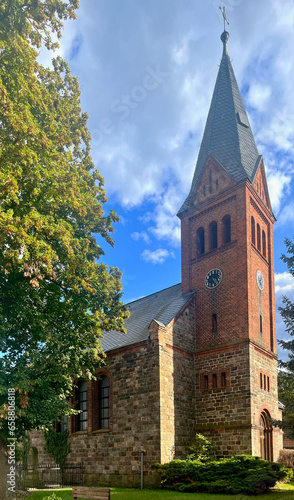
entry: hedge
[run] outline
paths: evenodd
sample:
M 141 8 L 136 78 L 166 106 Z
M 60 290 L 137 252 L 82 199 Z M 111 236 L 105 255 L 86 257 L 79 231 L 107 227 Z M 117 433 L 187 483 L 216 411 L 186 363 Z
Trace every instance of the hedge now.
M 293 471 L 287 468 L 282 464 L 269 462 L 258 457 L 254 457 L 249 455 L 239 455 L 229 458 L 216 460 L 204 463 L 197 461 L 174 460 L 166 464 L 161 464 L 157 463 L 152 466 L 160 474 L 162 487 L 179 491 L 188 492 L 197 492 L 243 494 L 257 494 L 266 492 L 278 481 L 291 479 L 293 475 Z

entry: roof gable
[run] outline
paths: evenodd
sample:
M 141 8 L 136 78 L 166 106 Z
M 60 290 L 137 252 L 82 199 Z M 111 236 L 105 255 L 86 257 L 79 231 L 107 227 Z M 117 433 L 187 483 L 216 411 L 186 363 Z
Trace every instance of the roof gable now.
M 271 204 L 269 194 L 268 188 L 265 171 L 264 165 L 262 157 L 261 158 L 259 163 L 257 166 L 256 172 L 254 173 L 253 184 L 252 182 L 253 187 L 256 192 L 268 209 L 272 212 Z
M 208 201 L 212 197 L 233 186 L 235 183 L 225 170 L 212 155 L 208 155 L 201 174 L 198 178 L 196 184 L 191 190 L 188 198 L 187 199 L 187 209 L 194 205 Z

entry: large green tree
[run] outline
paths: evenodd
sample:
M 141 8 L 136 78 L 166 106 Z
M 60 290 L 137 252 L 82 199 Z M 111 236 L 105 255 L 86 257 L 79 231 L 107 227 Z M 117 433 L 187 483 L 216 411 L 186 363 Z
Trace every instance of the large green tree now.
M 99 339 L 102 330 L 122 330 L 126 312 L 121 300 L 121 275 L 117 269 L 107 267 L 98 260 L 104 252 L 96 242 L 95 233 L 103 237 L 106 242 L 112 245 L 113 223 L 119 220 L 113 210 L 106 216 L 102 208 L 106 200 L 102 177 L 92 163 L 90 152 L 90 136 L 87 126 L 87 114 L 81 111 L 79 83 L 71 74 L 67 63 L 59 57 L 53 59 L 51 70 L 39 64 L 36 49 L 43 43 L 49 48 L 53 48 L 51 33 L 60 38 L 62 20 L 75 17 L 75 10 L 78 6 L 78 0 L 2 0 L 0 6 L 0 277 L 0 350 L 3 354 L 0 360 L 0 377 L 2 428 L 5 424 L 5 406 L 8 386 L 16 388 L 17 416 L 17 432 L 46 425 L 67 409 L 67 401 L 72 389 L 72 381 L 84 376 L 92 377 L 104 354 Z
M 294 439 L 294 304 L 284 295 L 283 300 L 284 306 L 279 308 L 280 313 L 285 323 L 285 330 L 289 336 L 289 340 L 278 340 L 279 344 L 287 351 L 288 357 L 287 361 L 280 360 L 279 365 L 281 369 L 278 375 L 278 397 L 285 407 L 283 414 L 283 421 L 277 424 L 283 429 L 286 435 L 292 439 Z M 285 241 L 287 253 L 282 255 L 282 259 L 287 265 L 289 271 L 294 278 L 294 240 L 286 239 Z

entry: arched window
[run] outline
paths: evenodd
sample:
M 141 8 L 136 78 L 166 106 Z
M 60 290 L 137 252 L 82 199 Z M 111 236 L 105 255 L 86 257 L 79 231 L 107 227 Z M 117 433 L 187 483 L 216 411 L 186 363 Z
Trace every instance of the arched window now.
M 197 230 L 197 254 L 204 254 L 205 252 L 205 236 L 204 229 L 205 228 L 201 227 Z
M 59 417 L 61 418 L 57 421 L 55 426 L 56 432 L 63 432 L 67 431 L 67 421 L 68 417 L 65 415 L 61 417 Z
M 230 215 L 227 215 L 223 217 L 222 222 L 222 243 L 225 244 L 231 242 L 231 220 Z
M 80 412 L 78 415 L 78 430 L 86 430 L 87 428 L 88 413 L 87 412 L 87 383 L 88 382 L 84 381 L 78 384 L 78 410 L 80 410 Z
M 261 235 L 260 226 L 257 222 L 257 248 L 260 252 L 261 250 Z
M 210 250 L 216 249 L 218 244 L 217 239 L 217 223 L 214 221 L 210 223 L 209 228 L 209 238 Z
M 99 414 L 98 423 L 99 429 L 108 429 L 110 426 L 110 386 L 108 377 L 104 375 L 99 382 L 98 389 L 98 402 Z
M 255 221 L 253 215 L 251 218 L 251 240 L 254 245 L 255 245 L 256 242 L 255 237 Z
M 262 253 L 265 258 L 266 256 L 266 236 L 264 230 L 262 232 Z
M 273 452 L 272 451 L 273 448 L 272 443 L 272 428 L 269 422 L 270 414 L 264 409 L 261 413 L 259 422 L 260 428 L 260 456 L 265 460 L 272 461 Z

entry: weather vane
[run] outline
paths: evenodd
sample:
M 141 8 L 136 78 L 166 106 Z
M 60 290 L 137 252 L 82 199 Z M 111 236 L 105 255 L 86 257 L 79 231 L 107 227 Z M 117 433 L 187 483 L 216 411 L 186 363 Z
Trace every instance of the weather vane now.
M 226 22 L 229 26 L 229 23 L 227 19 L 225 10 L 225 6 L 223 6 L 223 9 L 220 5 L 219 8 L 223 16 L 224 20 L 224 31 L 226 31 L 225 27 L 226 28 L 225 24 Z

